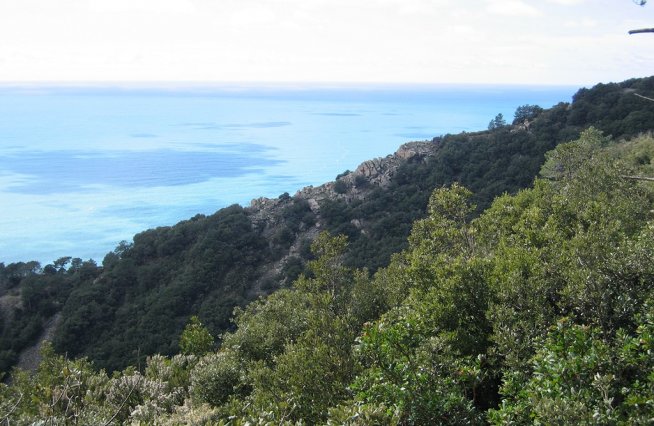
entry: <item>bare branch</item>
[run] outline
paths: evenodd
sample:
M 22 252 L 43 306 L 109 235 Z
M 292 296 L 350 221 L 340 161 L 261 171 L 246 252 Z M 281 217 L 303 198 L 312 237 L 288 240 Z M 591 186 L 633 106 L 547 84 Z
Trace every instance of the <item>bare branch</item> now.
M 632 180 L 653 181 L 654 181 L 654 177 L 638 176 L 621 176 L 622 178 Z
M 140 383 L 142 376 L 139 374 L 136 380 L 133 384 L 127 395 L 122 402 L 119 407 L 113 415 L 103 426 L 108 426 L 113 422 L 120 412 L 124 407 L 130 397 L 137 386 Z M 137 374 L 140 369 L 140 346 L 137 351 Z M 131 377 L 134 377 L 135 373 L 134 375 Z
M 113 415 L 103 426 L 107 426 L 111 424 L 122 410 L 135 389 L 140 382 L 142 375 L 141 377 L 140 373 L 134 382 L 125 398 L 123 400 L 118 408 Z
M 6 415 L 2 420 L 2 422 L 7 422 L 7 425 L 9 425 L 9 418 L 19 405 L 22 399 L 24 394 L 22 393 L 20 393 L 20 395 L 17 402 L 16 402 L 12 408 Z
M 652 33 L 654 32 L 654 28 L 645 28 L 641 29 L 631 30 L 627 33 L 631 34 L 646 33 Z

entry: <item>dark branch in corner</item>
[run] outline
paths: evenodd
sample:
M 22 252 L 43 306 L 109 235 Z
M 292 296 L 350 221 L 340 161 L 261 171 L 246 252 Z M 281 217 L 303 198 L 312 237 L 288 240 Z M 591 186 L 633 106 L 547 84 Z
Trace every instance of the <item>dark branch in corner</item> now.
M 648 33 L 652 33 L 654 32 L 654 28 L 643 28 L 645 29 L 641 29 L 631 30 L 628 32 L 629 34 Z

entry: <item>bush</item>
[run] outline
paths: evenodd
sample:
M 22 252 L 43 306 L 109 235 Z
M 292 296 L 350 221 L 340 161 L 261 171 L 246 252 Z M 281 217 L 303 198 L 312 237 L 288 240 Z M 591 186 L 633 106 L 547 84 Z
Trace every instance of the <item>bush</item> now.
M 190 392 L 194 402 L 207 403 L 212 406 L 218 406 L 226 402 L 231 395 L 243 393 L 245 389 L 240 380 L 241 374 L 240 368 L 237 357 L 232 352 L 222 351 L 218 353 L 208 355 L 201 359 L 191 373 L 191 383 Z
M 369 185 L 369 181 L 367 180 L 365 176 L 361 175 L 357 175 L 355 179 L 355 184 L 356 188 L 362 189 L 360 188 L 365 188 Z
M 196 355 L 201 356 L 213 350 L 214 346 L 214 338 L 206 327 L 202 325 L 197 316 L 192 316 L 189 322 L 181 335 L 179 344 L 181 352 L 186 355 Z
M 347 190 L 348 188 L 346 183 L 342 180 L 336 180 L 336 182 L 334 184 L 334 191 L 339 194 L 343 194 L 348 191 Z

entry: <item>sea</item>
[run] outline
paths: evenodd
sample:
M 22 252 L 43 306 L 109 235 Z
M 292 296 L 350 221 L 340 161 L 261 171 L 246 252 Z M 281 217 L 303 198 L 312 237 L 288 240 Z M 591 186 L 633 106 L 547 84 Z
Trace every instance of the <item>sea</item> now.
M 429 140 L 444 134 L 483 130 L 499 112 L 511 123 L 516 107 L 527 104 L 550 107 L 560 102 L 570 102 L 577 88 L 564 86 L 354 85 L 174 84 L 137 84 L 107 85 L 7 84 L 0 86 L 0 263 L 38 260 L 43 266 L 65 255 L 99 262 L 123 240 L 130 242 L 135 234 L 149 228 L 171 225 L 199 214 L 208 215 L 235 202 L 247 207 L 252 199 L 264 196 L 271 198 L 287 192 L 291 195 L 305 186 L 327 183 L 346 170 L 353 170 L 364 160 L 390 155 L 404 142 Z

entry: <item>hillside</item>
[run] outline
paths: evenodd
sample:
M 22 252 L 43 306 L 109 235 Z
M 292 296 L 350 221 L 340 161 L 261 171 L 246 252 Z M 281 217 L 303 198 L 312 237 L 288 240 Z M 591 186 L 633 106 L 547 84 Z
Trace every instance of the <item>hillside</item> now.
M 561 103 L 549 109 L 523 108 L 513 124 L 486 131 L 441 136 L 430 142 L 410 143 L 386 158 L 368 161 L 352 172 L 342 173 L 334 182 L 271 199 L 255 199 L 249 207 L 231 206 L 208 216 L 199 215 L 173 226 L 149 230 L 136 235 L 132 243 L 123 243 L 105 257 L 101 265 L 65 257 L 42 267 L 34 262 L 0 265 L 0 303 L 3 313 L 0 325 L 0 370 L 7 371 L 17 360 L 19 354 L 39 336 L 45 323 L 58 313 L 62 316 L 53 338 L 54 349 L 71 357 L 86 356 L 98 367 L 115 370 L 143 362 L 146 355 L 179 353 L 179 337 L 190 316 L 197 314 L 215 337 L 233 329 L 232 314 L 235 307 L 244 307 L 259 297 L 287 287 L 304 271 L 310 278 L 316 274 L 306 267 L 311 258 L 311 241 L 323 230 L 348 236 L 349 244 L 343 259 L 344 266 L 376 271 L 389 265 L 391 255 L 407 248 L 412 223 L 425 217 L 432 190 L 458 182 L 472 191 L 471 202 L 478 207 L 469 213 L 472 218 L 490 206 L 495 197 L 529 187 L 546 159 L 544 154 L 561 143 L 576 139 L 591 124 L 617 140 L 654 129 L 654 107 L 633 93 L 654 97 L 654 78 L 630 80 L 619 84 L 602 84 L 577 92 L 571 104 Z
M 52 424 L 206 424 L 229 425 L 276 424 L 416 425 L 509 424 L 651 424 L 654 417 L 654 266 L 654 185 L 646 179 L 654 172 L 654 139 L 650 134 L 618 142 L 589 127 L 575 141 L 564 143 L 550 151 L 532 188 L 498 197 L 477 216 L 470 191 L 457 183 L 432 191 L 426 216 L 413 224 L 406 249 L 372 277 L 366 270 L 347 267 L 343 262 L 348 238 L 321 232 L 310 247 L 316 258 L 308 262 L 310 274 L 236 312 L 234 331 L 223 334 L 221 349 L 214 350 L 211 335 L 195 316 L 184 329 L 180 342 L 182 353 L 171 357 L 157 355 L 113 375 L 95 369 L 86 359 L 72 360 L 54 353 L 50 345 L 44 346 L 42 362 L 34 375 L 15 370 L 11 386 L 0 385 L 0 412 L 8 423 L 29 424 L 36 418 Z

